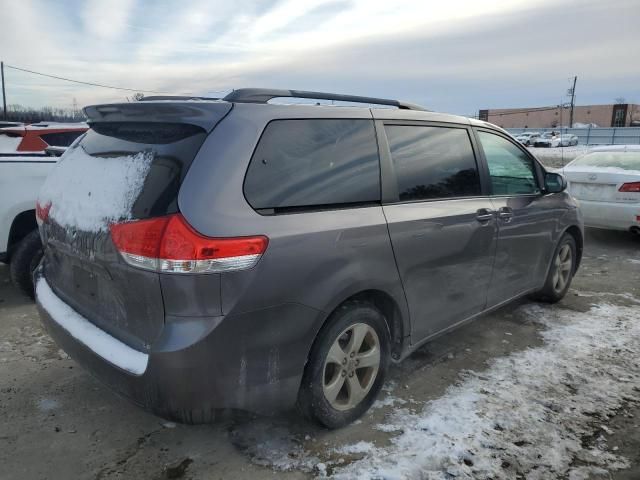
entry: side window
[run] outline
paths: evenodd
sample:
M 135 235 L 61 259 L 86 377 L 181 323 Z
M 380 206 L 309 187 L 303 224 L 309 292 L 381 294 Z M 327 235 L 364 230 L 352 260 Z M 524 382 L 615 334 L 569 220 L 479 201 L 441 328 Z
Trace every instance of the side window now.
M 340 119 L 316 119 L 312 120 L 279 120 L 270 122 L 262 136 L 250 163 L 244 183 L 245 196 L 254 209 L 272 209 L 298 207 L 329 206 L 380 201 L 380 168 L 374 127 L 372 120 Z
M 540 193 L 536 178 L 535 168 L 532 160 L 521 149 L 502 137 L 488 132 L 479 131 L 480 142 L 484 151 L 490 174 L 493 194 L 500 195 L 535 194 Z
M 397 178 L 400 201 L 408 201 L 455 197 L 477 196 L 481 194 L 479 175 L 469 135 L 465 129 L 459 128 L 421 126 L 405 126 L 387 125 L 385 129 Z

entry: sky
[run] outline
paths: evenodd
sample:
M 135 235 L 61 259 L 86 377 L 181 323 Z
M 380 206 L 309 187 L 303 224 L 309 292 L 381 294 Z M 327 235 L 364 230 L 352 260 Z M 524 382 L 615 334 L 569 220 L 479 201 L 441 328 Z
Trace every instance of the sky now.
M 483 0 L 242 0 L 226 1 L 204 0 L 0 0 L 0 60 L 11 66 L 79 80 L 146 91 L 215 96 L 238 87 L 261 87 L 312 90 L 401 99 L 419 104 L 433 110 L 474 116 L 480 108 L 536 107 L 566 102 L 570 79 L 577 74 L 576 104 L 613 103 L 617 97 L 640 104 L 640 0 Z M 67 107 L 114 101 L 124 101 L 135 92 L 104 89 L 42 77 L 5 67 L 7 103 L 38 107 L 44 105 Z

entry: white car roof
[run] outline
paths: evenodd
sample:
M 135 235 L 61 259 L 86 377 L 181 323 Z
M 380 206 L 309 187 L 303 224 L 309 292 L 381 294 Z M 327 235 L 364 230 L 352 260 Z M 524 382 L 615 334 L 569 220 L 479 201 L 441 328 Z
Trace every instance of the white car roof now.
M 593 147 L 589 152 L 606 151 L 612 151 L 610 152 L 619 151 L 623 152 L 626 151 L 640 151 L 640 145 L 608 145 L 604 146 Z

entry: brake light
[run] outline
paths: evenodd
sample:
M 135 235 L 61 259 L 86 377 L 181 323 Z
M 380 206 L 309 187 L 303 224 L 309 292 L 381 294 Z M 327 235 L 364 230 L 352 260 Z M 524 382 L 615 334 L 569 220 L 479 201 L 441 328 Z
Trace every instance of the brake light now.
M 144 269 L 172 273 L 212 273 L 253 268 L 267 248 L 268 240 L 267 236 L 259 236 L 228 238 L 212 238 L 201 235 L 189 225 L 181 214 L 173 214 L 164 217 L 120 223 L 110 225 L 112 240 L 126 263 Z
M 621 192 L 631 192 L 640 193 L 640 182 L 633 182 L 629 183 L 626 183 L 622 184 L 618 191 Z
M 51 202 L 47 202 L 43 207 L 37 200 L 36 205 L 36 220 L 39 226 L 43 223 L 48 219 L 51 206 Z

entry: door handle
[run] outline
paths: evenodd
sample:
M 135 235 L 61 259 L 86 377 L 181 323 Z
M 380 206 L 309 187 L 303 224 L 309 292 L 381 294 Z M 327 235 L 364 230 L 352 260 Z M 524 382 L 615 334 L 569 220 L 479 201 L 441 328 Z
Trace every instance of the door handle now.
M 484 208 L 482 208 L 477 210 L 476 215 L 476 219 L 480 222 L 487 222 L 491 220 L 494 216 L 494 211 L 490 209 Z
M 513 216 L 513 210 L 509 207 L 501 207 L 498 211 L 498 217 L 504 221 L 506 223 L 510 222 Z

